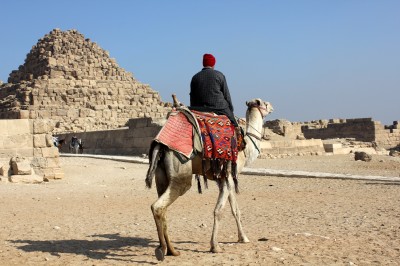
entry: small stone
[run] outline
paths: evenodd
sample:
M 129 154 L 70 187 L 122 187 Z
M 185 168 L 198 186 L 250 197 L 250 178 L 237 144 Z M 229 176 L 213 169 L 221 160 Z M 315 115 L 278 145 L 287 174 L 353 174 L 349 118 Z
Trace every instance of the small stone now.
M 271 247 L 272 250 L 276 252 L 282 251 L 284 250 L 278 247 Z
M 203 228 L 207 228 L 207 225 L 203 223 L 198 227 Z

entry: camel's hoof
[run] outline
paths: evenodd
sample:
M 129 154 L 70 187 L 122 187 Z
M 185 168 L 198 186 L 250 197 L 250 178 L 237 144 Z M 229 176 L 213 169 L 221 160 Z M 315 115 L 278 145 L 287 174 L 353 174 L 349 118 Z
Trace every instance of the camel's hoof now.
M 155 251 L 155 255 L 158 261 L 163 261 L 165 257 L 164 254 L 164 253 L 161 246 L 160 246 L 156 248 Z
M 238 240 L 239 243 L 249 243 L 250 241 L 246 236 Z
M 213 246 L 212 248 L 211 246 L 210 252 L 215 253 L 221 253 L 223 251 L 220 246 Z

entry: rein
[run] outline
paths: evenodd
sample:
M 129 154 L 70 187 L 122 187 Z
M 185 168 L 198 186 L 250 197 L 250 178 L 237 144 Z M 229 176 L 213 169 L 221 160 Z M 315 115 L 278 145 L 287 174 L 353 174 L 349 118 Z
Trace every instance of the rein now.
M 251 133 L 246 133 L 246 134 L 249 138 L 260 155 L 261 153 L 255 142 L 252 137 L 254 137 L 259 140 L 260 140 L 262 139 L 258 137 Z

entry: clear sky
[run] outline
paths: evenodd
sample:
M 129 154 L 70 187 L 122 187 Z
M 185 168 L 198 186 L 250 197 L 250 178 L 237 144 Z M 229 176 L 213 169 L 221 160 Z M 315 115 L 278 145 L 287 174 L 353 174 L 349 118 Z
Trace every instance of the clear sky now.
M 176 93 L 182 102 L 189 104 L 189 86 L 191 78 L 202 66 L 202 54 L 211 52 L 217 59 L 216 68 L 225 74 L 237 116 L 243 117 L 245 113 L 245 101 L 254 98 L 261 98 L 272 103 L 275 110 L 267 119 L 287 119 L 292 122 L 334 118 L 359 118 L 370 117 L 387 125 L 400 118 L 400 0 L 284 0 L 280 1 L 256 0 L 205 0 L 199 1 L 177 0 L 163 1 L 141 0 L 113 0 L 105 1 L 75 0 L 61 1 L 3 0 L 0 4 L 0 80 L 6 82 L 9 74 L 24 62 L 26 55 L 38 40 L 55 28 L 63 30 L 76 29 L 109 52 L 121 67 L 132 73 L 138 81 L 148 84 L 161 95 L 163 101 L 171 101 L 171 94 Z

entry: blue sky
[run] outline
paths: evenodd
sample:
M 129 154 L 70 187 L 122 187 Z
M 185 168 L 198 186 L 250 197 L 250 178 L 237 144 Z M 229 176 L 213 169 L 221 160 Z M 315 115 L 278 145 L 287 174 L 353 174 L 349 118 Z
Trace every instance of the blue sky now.
M 275 110 L 267 119 L 287 119 L 293 122 L 335 118 L 355 118 L 370 117 L 387 125 L 400 118 L 400 1 L 343 0 L 329 1 L 322 0 L 272 1 L 265 0 L 239 1 L 232 0 L 174 1 L 129 0 L 97 1 L 82 0 L 56 1 L 3 0 L 1 4 L 0 43 L 0 80 L 7 81 L 9 73 L 23 63 L 32 46 L 55 27 L 63 30 L 76 29 L 109 52 L 121 67 L 132 73 L 137 80 L 147 84 L 160 93 L 163 101 L 171 101 L 171 94 L 176 93 L 182 102 L 189 104 L 189 86 L 192 75 L 201 69 L 202 55 L 210 52 L 217 58 L 216 68 L 225 74 L 237 116 L 243 117 L 245 113 L 245 101 L 254 98 L 261 98 L 272 103 Z

